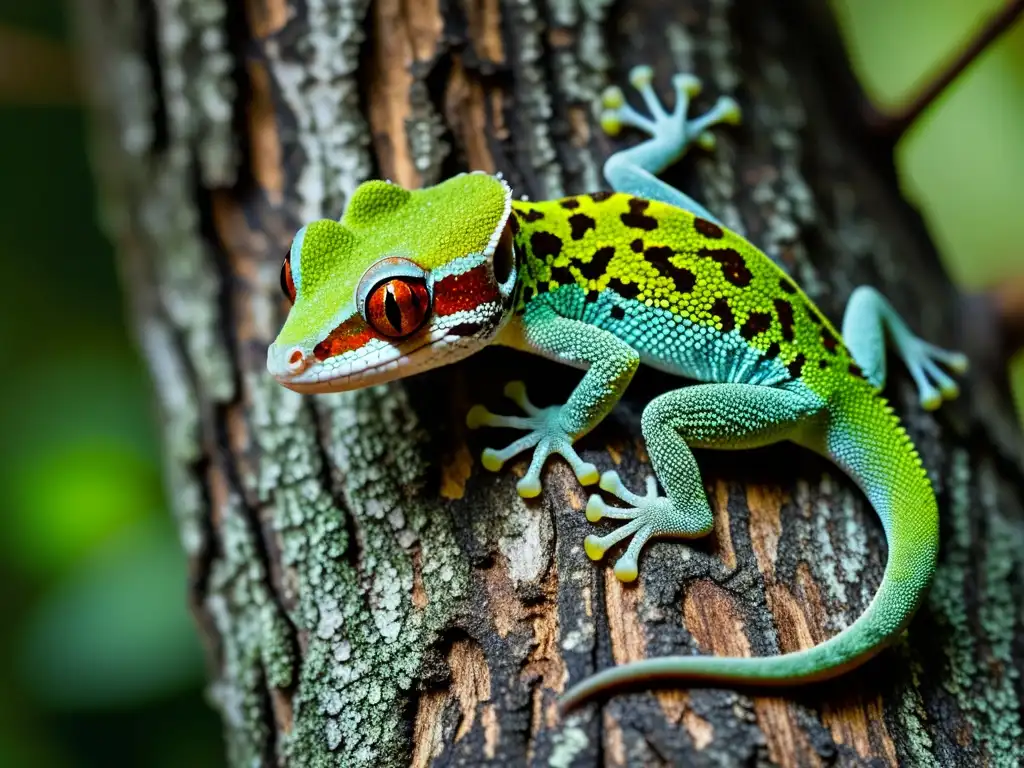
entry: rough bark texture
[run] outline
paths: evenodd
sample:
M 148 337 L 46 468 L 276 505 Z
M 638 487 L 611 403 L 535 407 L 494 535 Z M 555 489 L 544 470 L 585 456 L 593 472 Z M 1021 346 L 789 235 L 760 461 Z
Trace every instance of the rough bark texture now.
M 191 567 L 190 595 L 210 652 L 210 700 L 224 718 L 227 747 L 233 765 L 879 765 L 1018 765 L 1024 758 L 1021 727 L 1024 579 L 1021 446 L 1000 371 L 976 371 L 961 401 L 933 416 L 919 412 L 911 382 L 896 364 L 888 392 L 923 454 L 941 504 L 943 550 L 935 584 L 905 643 L 836 683 L 771 698 L 717 689 L 625 695 L 560 720 L 555 701 L 568 682 L 617 662 L 666 653 L 769 654 L 809 647 L 854 621 L 878 585 L 886 554 L 881 528 L 863 496 L 835 468 L 794 447 L 698 456 L 717 523 L 707 542 L 649 546 L 638 585 L 626 587 L 583 554 L 585 494 L 562 461 L 550 462 L 543 498 L 525 503 L 513 490 L 522 462 L 499 476 L 483 472 L 475 457 L 497 435 L 468 434 L 461 423 L 472 401 L 499 406 L 502 381 L 522 375 L 538 400 L 553 402 L 568 392 L 579 373 L 502 349 L 395 385 L 343 395 L 303 398 L 282 389 L 265 374 L 265 350 L 286 312 L 277 282 L 281 259 L 295 229 L 313 218 L 339 215 L 358 182 L 379 175 L 409 186 L 429 184 L 466 167 L 503 171 L 518 191 L 537 198 L 603 188 L 599 165 L 616 145 L 597 130 L 593 105 L 600 90 L 638 62 L 654 63 L 662 89 L 673 70 L 693 70 L 706 80 L 705 105 L 721 92 L 734 94 L 745 108 L 745 127 L 719 131 L 719 148 L 670 175 L 770 254 L 836 319 L 855 284 L 879 285 L 924 336 L 953 345 L 956 298 L 916 213 L 899 197 L 888 148 L 863 134 L 851 105 L 858 96 L 823 2 L 599 0 L 78 0 L 86 73 L 97 110 L 96 165 L 142 349 L 151 368 L 163 418 L 170 493 Z M 644 371 L 613 416 L 582 444 L 585 458 L 639 483 L 648 470 L 638 427 L 640 408 L 669 378 Z

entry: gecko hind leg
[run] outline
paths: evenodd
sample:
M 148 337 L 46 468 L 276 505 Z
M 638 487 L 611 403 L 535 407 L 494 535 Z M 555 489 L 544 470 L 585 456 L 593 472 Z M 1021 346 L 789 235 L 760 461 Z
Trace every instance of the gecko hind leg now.
M 714 149 L 715 139 L 709 128 L 719 123 L 739 124 L 740 110 L 735 100 L 722 96 L 713 108 L 700 116 L 690 119 L 687 115 L 690 99 L 701 91 L 701 82 L 690 74 L 677 74 L 672 78 L 677 102 L 671 112 L 664 107 L 652 87 L 653 72 L 649 66 L 637 66 L 630 71 L 629 80 L 644 100 L 650 117 L 643 115 L 627 104 L 622 89 L 612 85 L 604 91 L 602 98 L 604 110 L 601 120 L 602 127 L 608 135 L 616 136 L 623 126 L 635 127 L 652 137 L 638 146 L 616 152 L 604 164 L 604 175 L 613 189 L 641 197 L 658 200 L 684 209 L 709 220 L 720 223 L 711 213 L 687 195 L 657 178 L 657 174 L 680 159 L 693 143 L 707 149 Z
M 879 390 L 884 387 L 886 376 L 886 334 L 891 339 L 899 355 L 906 365 L 918 389 L 921 406 L 927 410 L 933 410 L 941 406 L 943 401 L 955 399 L 960 391 L 955 380 L 944 371 L 940 365 L 956 373 L 965 373 L 968 367 L 968 358 L 960 352 L 945 350 L 926 341 L 915 335 L 883 295 L 873 287 L 861 286 L 854 291 L 847 304 L 843 319 L 842 332 L 845 343 L 867 379 Z
M 648 478 L 646 495 L 642 496 L 629 491 L 614 471 L 603 473 L 599 487 L 629 505 L 625 508 L 610 506 L 598 495 L 591 495 L 586 508 L 587 519 L 594 523 L 606 518 L 627 521 L 618 528 L 605 536 L 588 536 L 584 541 L 586 554 L 593 560 L 601 559 L 608 550 L 623 540 L 632 537 L 626 550 L 615 563 L 615 575 L 624 582 L 637 579 L 640 553 L 649 540 L 655 537 L 697 538 L 710 533 L 713 523 L 711 511 L 691 447 L 738 449 L 757 447 L 806 434 L 808 421 L 822 412 L 823 403 L 815 397 L 770 387 L 746 384 L 707 384 L 690 386 L 661 395 L 644 408 L 642 430 L 655 472 L 666 490 L 665 496 L 659 496 L 654 478 Z

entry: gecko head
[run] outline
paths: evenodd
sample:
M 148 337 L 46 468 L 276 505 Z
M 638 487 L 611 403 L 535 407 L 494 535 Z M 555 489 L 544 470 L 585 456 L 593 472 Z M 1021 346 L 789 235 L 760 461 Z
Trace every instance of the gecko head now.
M 511 190 L 502 179 L 482 173 L 468 173 L 426 189 L 410 191 L 384 181 L 365 182 L 355 191 L 341 221 L 321 220 L 303 227 L 296 235 L 281 269 L 281 286 L 292 305 L 284 325 L 268 351 L 267 369 L 281 384 L 299 392 L 314 393 L 354 389 L 395 379 L 458 360 L 489 343 L 511 313 L 519 263 L 510 228 Z

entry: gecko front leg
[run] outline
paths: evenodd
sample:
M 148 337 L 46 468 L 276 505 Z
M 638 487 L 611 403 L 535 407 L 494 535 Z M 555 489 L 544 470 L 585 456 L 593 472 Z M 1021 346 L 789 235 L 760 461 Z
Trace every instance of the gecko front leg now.
M 525 475 L 517 484 L 518 493 L 525 498 L 537 497 L 541 491 L 541 472 L 548 457 L 555 452 L 568 460 L 581 484 L 591 485 L 599 481 L 599 472 L 593 464 L 583 461 L 573 447 L 573 443 L 592 429 L 610 412 L 627 387 L 639 365 L 639 355 L 632 347 L 609 332 L 583 322 L 561 316 L 545 301 L 537 301 L 528 307 L 521 320 L 524 340 L 538 353 L 588 370 L 564 405 L 539 409 L 531 403 L 521 382 L 511 382 L 504 392 L 526 412 L 526 416 L 505 416 L 493 414 L 481 405 L 474 406 L 467 415 L 467 426 L 474 429 L 483 426 L 503 427 L 526 430 L 527 434 L 503 449 L 484 449 L 481 461 L 487 470 L 498 471 L 508 459 L 528 449 L 534 448 L 532 461 Z
M 688 74 L 676 74 L 672 81 L 676 96 L 675 109 L 670 111 L 664 107 L 652 87 L 653 73 L 649 66 L 637 66 L 630 71 L 628 79 L 643 99 L 650 116 L 645 116 L 627 104 L 622 90 L 617 86 L 608 87 L 601 96 L 604 109 L 601 119 L 602 129 L 611 136 L 617 135 L 623 126 L 633 127 L 649 135 L 649 139 L 638 145 L 618 151 L 609 157 L 604 166 L 604 175 L 613 189 L 641 197 L 658 200 L 684 209 L 713 222 L 720 223 L 706 208 L 681 191 L 655 176 L 663 170 L 679 160 L 694 143 L 709 151 L 715 147 L 715 138 L 709 129 L 718 123 L 739 124 L 741 111 L 733 98 L 722 96 L 708 112 L 693 118 L 688 117 L 690 99 L 701 91 L 700 79 Z

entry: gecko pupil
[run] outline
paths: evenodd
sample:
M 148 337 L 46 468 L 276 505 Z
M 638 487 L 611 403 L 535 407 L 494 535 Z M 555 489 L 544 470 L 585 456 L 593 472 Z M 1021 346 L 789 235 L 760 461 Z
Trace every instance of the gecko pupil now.
M 386 317 L 392 327 L 400 332 L 402 331 L 403 319 L 402 311 L 395 296 L 395 290 L 393 285 L 389 284 L 385 289 L 384 308 Z
M 365 311 L 367 321 L 374 330 L 387 337 L 398 338 L 410 335 L 423 325 L 427 317 L 430 305 L 430 298 L 424 281 L 410 278 L 394 278 L 383 282 L 373 289 L 367 301 Z

